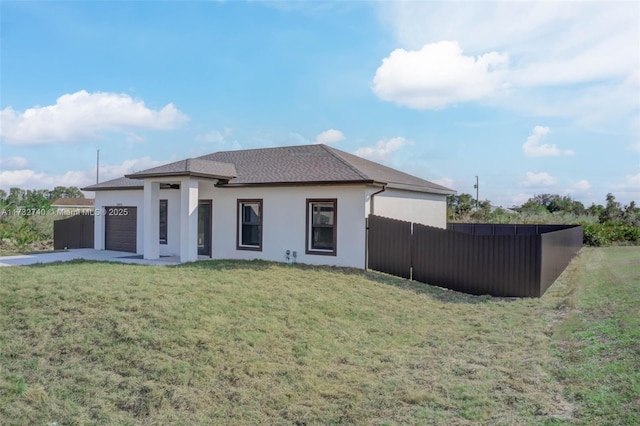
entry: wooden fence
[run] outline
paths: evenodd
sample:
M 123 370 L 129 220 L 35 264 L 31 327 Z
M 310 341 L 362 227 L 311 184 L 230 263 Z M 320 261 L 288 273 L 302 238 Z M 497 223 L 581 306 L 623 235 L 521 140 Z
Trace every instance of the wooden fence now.
M 561 225 L 503 225 L 481 224 L 452 224 L 448 230 L 370 215 L 368 219 L 368 268 L 430 284 L 472 294 L 487 294 L 504 297 L 540 297 L 562 272 L 582 246 L 582 227 Z
M 90 248 L 94 247 L 94 215 L 79 214 L 68 218 L 54 221 L 54 249 L 59 250 L 63 249 Z

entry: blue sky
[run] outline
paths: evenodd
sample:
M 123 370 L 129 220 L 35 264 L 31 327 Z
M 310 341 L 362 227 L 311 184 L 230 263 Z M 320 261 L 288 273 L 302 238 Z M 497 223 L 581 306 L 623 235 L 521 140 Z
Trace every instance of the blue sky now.
M 466 193 L 473 193 L 476 174 L 480 180 L 480 198 L 505 206 L 518 205 L 537 193 L 567 194 L 587 204 L 602 203 L 609 191 L 621 202 L 640 201 L 640 7 L 637 2 L 204 2 L 0 2 L 0 61 L 0 187 L 45 188 L 88 185 L 95 181 L 96 149 L 100 149 L 102 181 L 163 163 L 217 151 L 323 142 Z

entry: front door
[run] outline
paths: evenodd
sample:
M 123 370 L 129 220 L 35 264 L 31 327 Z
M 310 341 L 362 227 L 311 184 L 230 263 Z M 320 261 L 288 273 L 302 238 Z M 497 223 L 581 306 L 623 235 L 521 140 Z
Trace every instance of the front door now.
M 198 255 L 208 256 L 211 257 L 212 218 L 212 204 L 211 200 L 200 200 L 198 207 L 198 237 L 197 241 L 198 247 Z

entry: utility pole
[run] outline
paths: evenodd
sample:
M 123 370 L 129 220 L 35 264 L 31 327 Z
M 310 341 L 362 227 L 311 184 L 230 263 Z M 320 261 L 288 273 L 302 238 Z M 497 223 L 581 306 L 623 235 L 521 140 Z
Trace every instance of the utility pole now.
M 98 148 L 97 152 L 97 156 L 96 173 L 96 184 L 100 183 L 99 182 L 99 160 L 100 156 L 99 155 L 100 151 Z
M 476 190 L 476 210 L 478 210 L 479 206 L 479 182 L 478 175 L 476 175 L 475 178 L 476 178 L 476 182 L 474 186 L 474 187 Z

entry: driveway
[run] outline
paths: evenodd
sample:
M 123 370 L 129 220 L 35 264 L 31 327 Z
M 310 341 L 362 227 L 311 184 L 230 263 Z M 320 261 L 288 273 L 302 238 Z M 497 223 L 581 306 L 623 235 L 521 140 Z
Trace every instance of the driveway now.
M 0 257 L 0 267 L 9 266 L 22 266 L 42 263 L 63 262 L 78 259 L 127 263 L 151 265 L 174 265 L 179 264 L 179 257 L 162 257 L 158 260 L 144 260 L 141 255 L 136 255 L 132 253 L 115 251 L 87 249 L 72 249 L 70 250 L 57 252 L 19 255 Z

